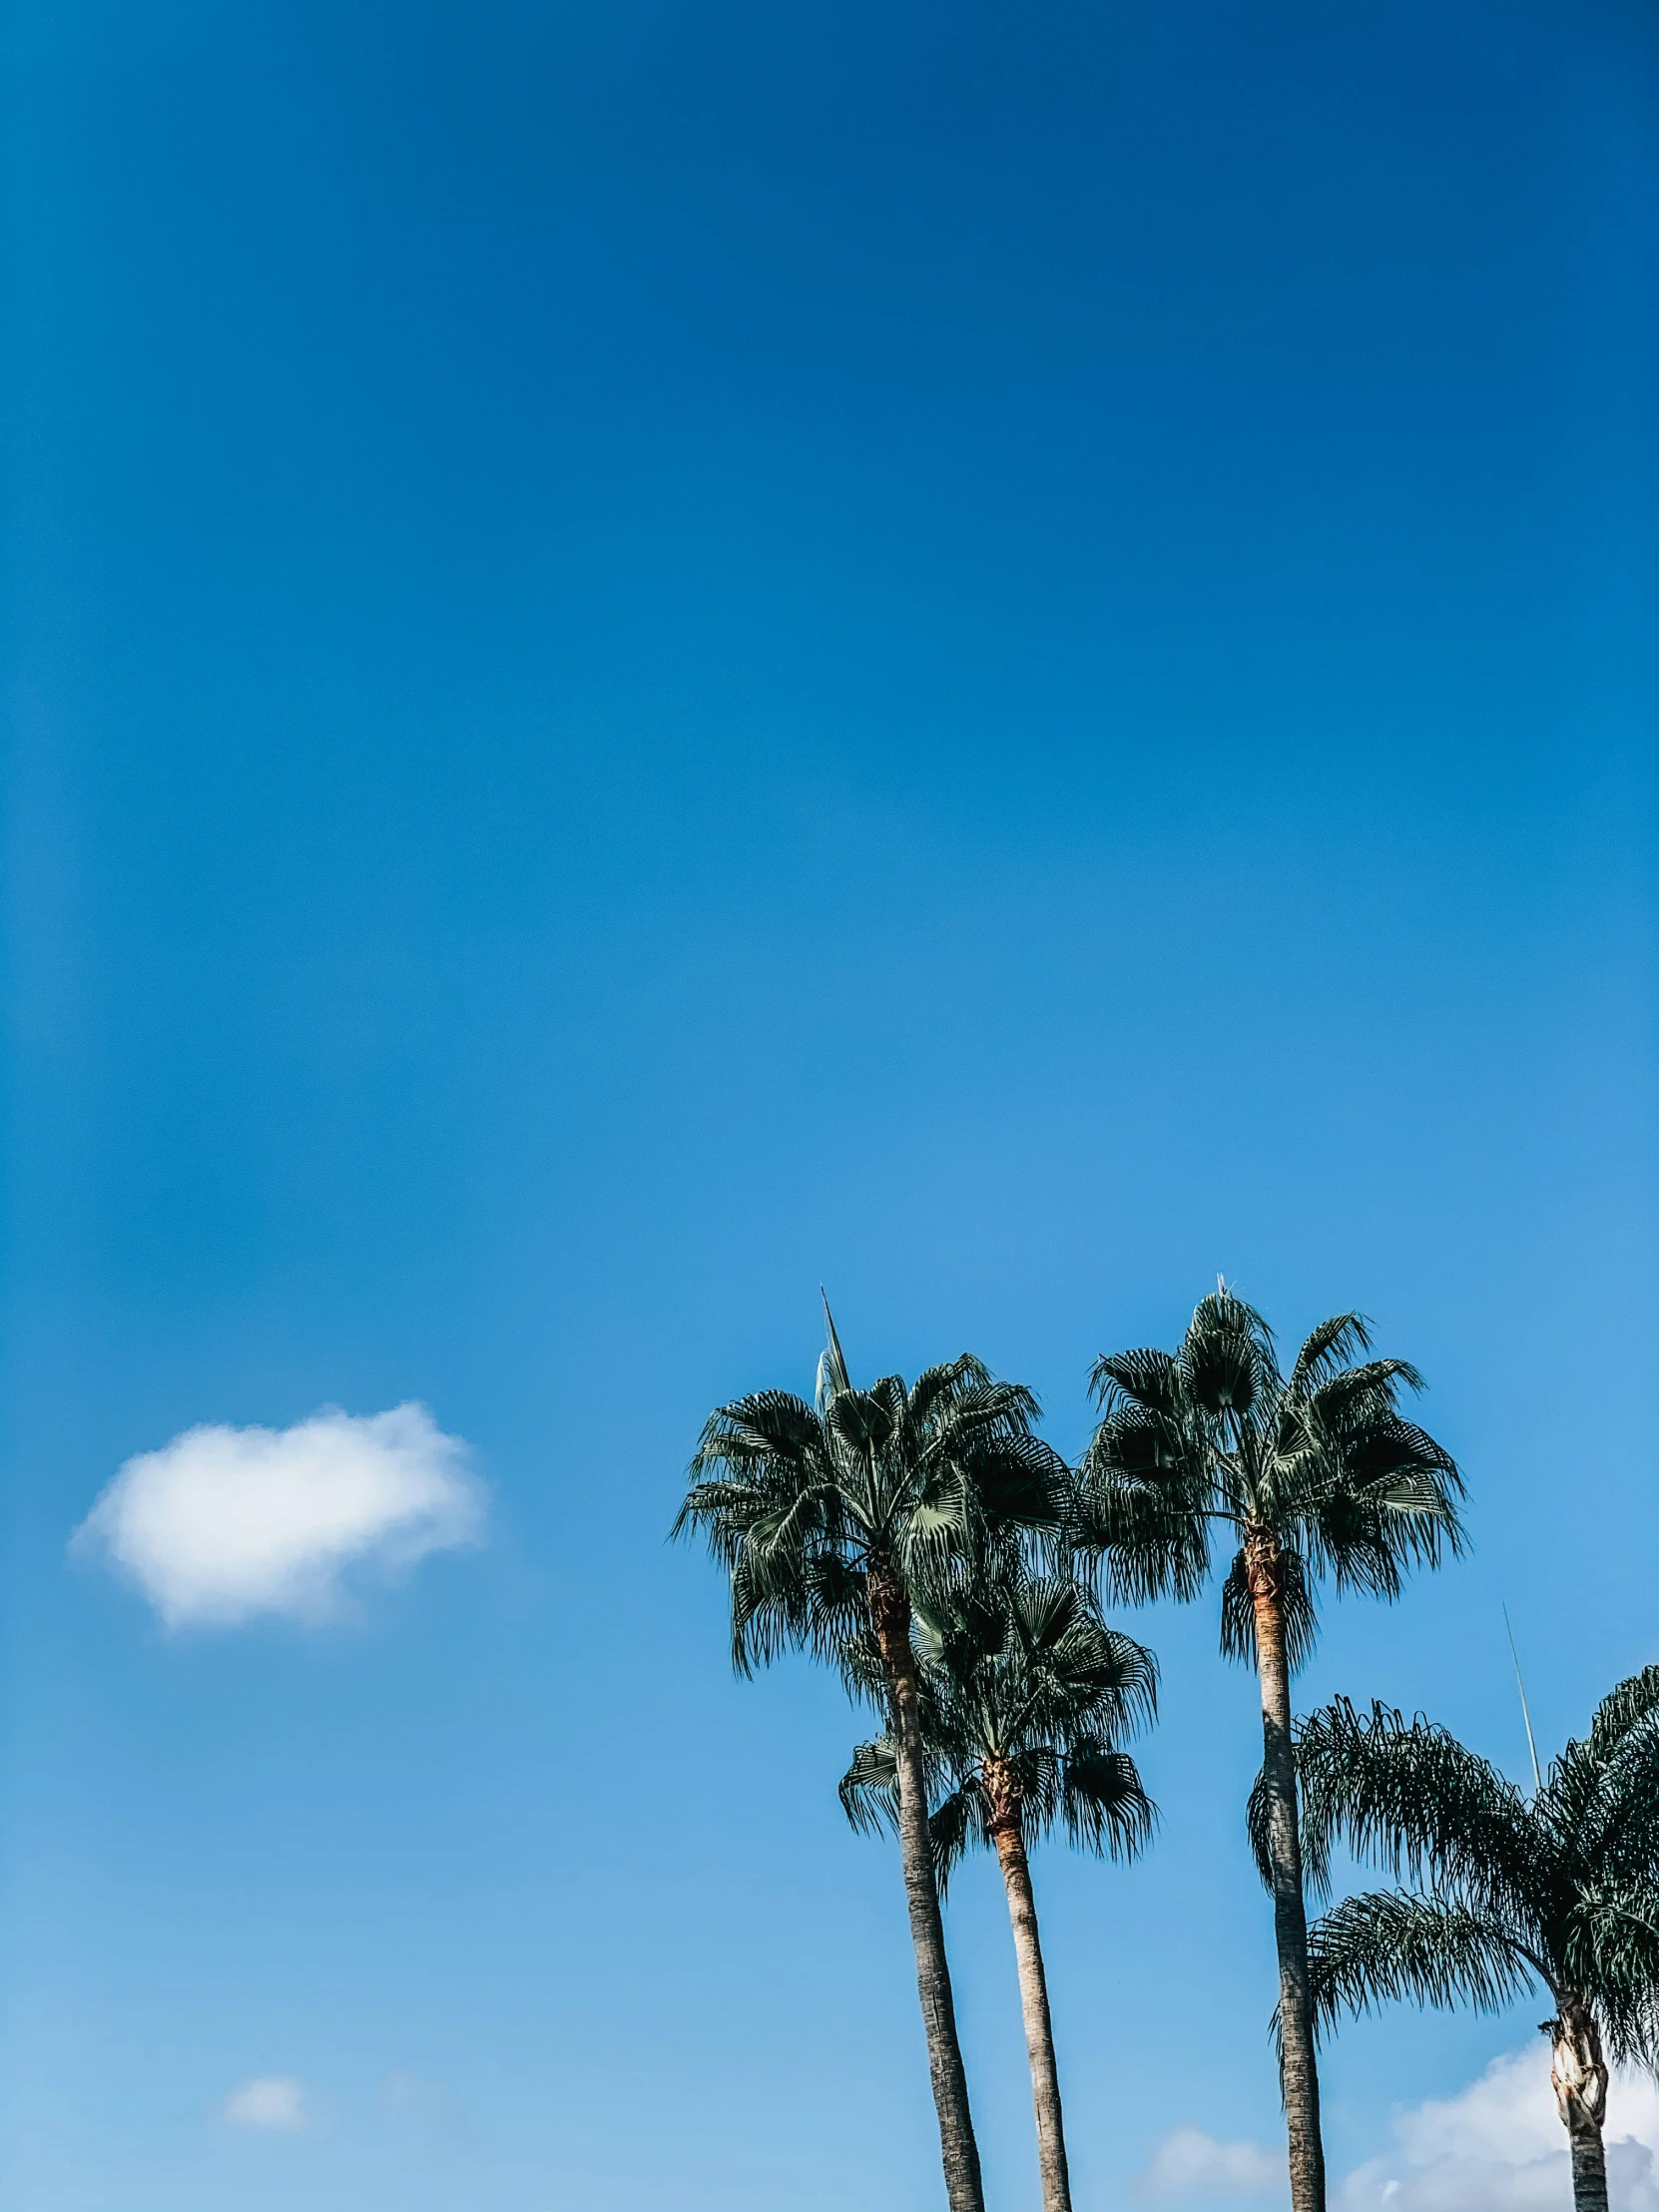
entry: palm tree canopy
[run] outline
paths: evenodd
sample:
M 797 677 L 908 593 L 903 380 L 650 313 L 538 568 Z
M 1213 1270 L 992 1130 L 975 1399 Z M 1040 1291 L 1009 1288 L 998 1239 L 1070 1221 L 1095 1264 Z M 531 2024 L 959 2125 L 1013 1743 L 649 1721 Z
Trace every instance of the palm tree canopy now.
M 926 1370 L 911 1385 L 891 1375 L 860 1390 L 851 1386 L 831 1321 L 815 1403 L 783 1390 L 763 1390 L 717 1408 L 706 1423 L 673 1534 L 701 1531 L 731 1579 L 734 1664 L 744 1673 L 793 1644 L 839 1663 L 867 1620 L 867 1577 L 885 1571 L 908 1592 L 920 1592 L 965 1558 L 1058 1524 L 1063 1510 L 1065 1463 L 1031 1430 L 1039 1408 L 1031 1391 L 997 1380 L 970 1354 Z
M 1149 1839 L 1157 1813 L 1119 1739 L 1156 1716 L 1157 1668 L 1152 1653 L 1104 1623 L 1092 1592 L 1073 1578 L 1002 1576 L 918 1604 L 914 1621 L 935 1861 L 942 1881 L 971 1843 L 990 1843 L 998 1817 L 1016 1817 L 1023 1838 L 1033 1840 L 1062 1819 L 1073 1842 L 1116 1857 L 1133 1857 Z M 840 1787 L 842 1806 L 856 1828 L 893 1825 L 897 1763 L 889 1738 L 859 1745 Z M 855 1647 L 854 1667 L 873 1694 L 880 1676 L 868 1636 Z
M 1201 1302 L 1176 1354 L 1147 1349 L 1100 1358 L 1091 1377 L 1101 1418 L 1079 1471 L 1074 1502 L 1076 1544 L 1103 1556 L 1113 1591 L 1128 1602 L 1196 1597 L 1211 1573 L 1213 1530 L 1229 1527 L 1238 1545 L 1223 1587 L 1222 1646 L 1229 1657 L 1255 1659 L 1255 1624 L 1248 1570 L 1250 1544 L 1265 1544 L 1273 1557 L 1291 1665 L 1307 1657 L 1317 1629 L 1314 1589 L 1321 1576 L 1391 1600 L 1409 1566 L 1463 1547 L 1457 1509 L 1462 1483 L 1451 1454 L 1400 1411 L 1400 1392 L 1421 1389 L 1418 1373 L 1400 1359 L 1361 1360 L 1372 1344 L 1365 1317 L 1349 1312 L 1324 1321 L 1305 1341 L 1287 1378 L 1280 1369 L 1272 1333 L 1262 1316 L 1223 1285 Z
M 1402 1994 L 1438 2006 L 1462 2000 L 1488 2010 L 1509 2000 L 1532 1970 L 1557 1999 L 1574 1994 L 1592 2007 L 1616 2056 L 1659 2067 L 1659 1665 L 1624 1680 L 1599 1706 L 1584 1739 L 1569 1741 L 1530 1796 L 1421 1714 L 1409 1721 L 1379 1702 L 1365 1715 L 1340 1698 L 1302 1723 L 1296 1744 L 1311 1878 L 1328 1884 L 1331 1848 L 1338 1841 L 1413 1884 L 1416 1891 L 1349 1898 L 1317 1926 L 1312 1944 L 1316 1996 L 1323 2017 Z

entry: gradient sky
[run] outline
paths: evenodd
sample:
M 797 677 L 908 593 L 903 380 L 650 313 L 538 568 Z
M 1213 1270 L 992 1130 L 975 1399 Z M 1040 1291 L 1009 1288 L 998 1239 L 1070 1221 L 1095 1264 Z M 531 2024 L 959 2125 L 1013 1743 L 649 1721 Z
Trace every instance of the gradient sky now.
M 24 0 L 12 16 L 13 444 L 4 1758 L 4 2195 L 16 2212 L 905 2212 L 943 2202 L 895 1859 L 844 1829 L 832 1788 L 861 1725 L 806 1666 L 735 1684 L 715 1571 L 664 1539 L 707 1408 L 763 1383 L 810 1388 L 826 1283 L 855 1372 L 909 1371 L 967 1348 L 1041 1391 L 1055 1443 L 1080 1448 L 1095 1353 L 1174 1337 L 1220 1270 L 1291 1336 L 1353 1304 L 1429 1378 L 1425 1417 L 1466 1465 L 1476 1552 L 1389 1611 L 1336 1607 L 1300 1701 L 1342 1690 L 1422 1705 L 1522 1773 L 1505 1601 L 1548 1745 L 1617 1677 L 1656 1656 L 1654 622 L 1659 581 L 1659 32 L 1638 0 L 1108 5 L 448 0 Z M 1164 1828 L 1139 1869 L 1038 1858 L 1080 2212 L 1105 2212 L 1175 2126 L 1275 2144 L 1270 1919 L 1241 1840 L 1259 1742 L 1251 1681 L 1215 1657 L 1215 1602 L 1138 1619 L 1164 1662 L 1164 1721 L 1143 1752 Z M 350 1620 L 176 1630 L 66 1542 L 120 1464 L 201 1421 L 286 1425 L 329 1403 L 366 1416 L 419 1398 L 491 1485 L 487 1542 L 364 1592 Z M 947 1920 L 990 2190 L 1006 2212 L 1038 2203 L 1012 1961 L 993 1868 L 953 1888 Z M 1333 2169 L 1382 2153 L 1391 2114 L 1536 2041 L 1532 2000 L 1498 2021 L 1392 2015 L 1344 2032 L 1326 2062 Z M 256 2078 L 297 2078 L 309 2125 L 236 2127 L 223 2100 Z

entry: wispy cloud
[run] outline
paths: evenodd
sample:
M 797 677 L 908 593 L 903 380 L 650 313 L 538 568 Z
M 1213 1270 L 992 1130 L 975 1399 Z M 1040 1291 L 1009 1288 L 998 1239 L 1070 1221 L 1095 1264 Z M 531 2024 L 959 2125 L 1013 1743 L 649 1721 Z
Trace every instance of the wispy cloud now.
M 1393 2150 L 1349 2174 L 1336 2200 L 1346 2212 L 1556 2212 L 1571 2199 L 1569 2155 L 1549 2081 L 1550 2050 L 1541 2035 L 1532 2045 L 1494 2060 L 1480 2077 L 1451 2098 L 1424 2102 L 1395 2114 Z M 1659 2087 L 1644 2076 L 1617 2071 L 1610 2086 L 1605 2134 L 1611 2198 L 1625 2212 L 1659 2212 Z
M 219 2109 L 224 2123 L 241 2128 L 289 2133 L 304 2128 L 308 2118 L 303 2084 L 294 2076 L 260 2076 L 244 2082 L 230 2092 Z
M 1137 2196 L 1167 2202 L 1194 2200 L 1245 2200 L 1284 2196 L 1288 2191 L 1286 2155 L 1249 2140 L 1222 2142 L 1195 2126 L 1178 2127 L 1161 2141 L 1144 2171 L 1135 2182 Z
M 72 1540 L 72 1551 L 100 1556 L 142 1591 L 169 1625 L 234 1625 L 264 1613 L 315 1621 L 340 1609 L 343 1576 L 351 1570 L 399 1571 L 430 1553 L 477 1542 L 483 1519 L 484 1488 L 468 1469 L 465 1442 L 440 1430 L 423 1404 L 409 1402 L 373 1416 L 355 1417 L 330 1407 L 284 1430 L 206 1423 L 124 1463 Z

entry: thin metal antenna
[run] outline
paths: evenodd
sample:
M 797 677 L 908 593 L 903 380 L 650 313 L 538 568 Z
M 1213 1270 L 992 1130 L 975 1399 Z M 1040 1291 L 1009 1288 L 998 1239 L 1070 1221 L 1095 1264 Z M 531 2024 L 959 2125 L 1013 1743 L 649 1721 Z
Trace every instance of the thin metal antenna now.
M 1515 1642 L 1506 1606 L 1500 1603 L 1512 1657 L 1534 1777 L 1535 1794 L 1541 1794 L 1542 1785 L 1539 1764 Z

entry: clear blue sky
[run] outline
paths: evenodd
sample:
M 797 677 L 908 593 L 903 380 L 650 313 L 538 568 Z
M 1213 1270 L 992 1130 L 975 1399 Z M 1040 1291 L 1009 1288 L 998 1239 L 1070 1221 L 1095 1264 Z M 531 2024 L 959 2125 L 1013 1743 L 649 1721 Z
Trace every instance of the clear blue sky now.
M 707 1408 L 753 1385 L 810 1386 L 825 1282 L 856 1371 L 910 1370 L 968 1347 L 1041 1391 L 1056 1444 L 1081 1445 L 1096 1352 L 1173 1337 L 1220 1269 L 1291 1335 L 1351 1304 L 1428 1375 L 1427 1418 L 1467 1466 L 1476 1555 L 1390 1613 L 1338 1609 L 1302 1689 L 1422 1702 L 1519 1772 L 1525 1755 L 1498 1605 L 1506 1598 L 1550 1743 L 1620 1674 L 1656 1656 L 1654 619 L 1659 578 L 1659 33 L 1636 1 L 1022 5 L 23 0 L 12 19 L 13 445 L 4 1852 L 4 2194 L 16 2212 L 905 2212 L 941 2201 L 900 1892 L 888 1849 L 846 1833 L 832 1791 L 858 1723 L 804 1667 L 734 1684 L 716 1574 L 663 1539 Z M 1165 1664 L 1164 1720 L 1144 1758 L 1165 1826 L 1144 1868 L 1038 1861 L 1081 2212 L 1104 2212 L 1174 2125 L 1274 2142 L 1269 1921 L 1240 1834 L 1258 1743 L 1250 1680 L 1218 1662 L 1214 1604 L 1140 1619 Z M 168 1630 L 66 1540 L 121 1463 L 201 1421 L 285 1426 L 329 1402 L 364 1416 L 418 1397 L 492 1484 L 488 1541 L 365 1594 L 352 1621 Z M 1007 1928 L 991 1872 L 953 1890 L 948 1922 L 990 2186 L 1006 2212 L 1038 2201 Z M 1392 2105 L 1447 2091 L 1532 2034 L 1527 2006 L 1501 2021 L 1389 2019 L 1343 2034 L 1327 2064 L 1333 2166 L 1377 2152 Z M 222 2100 L 263 2076 L 302 2083 L 308 2126 L 236 2128 Z

